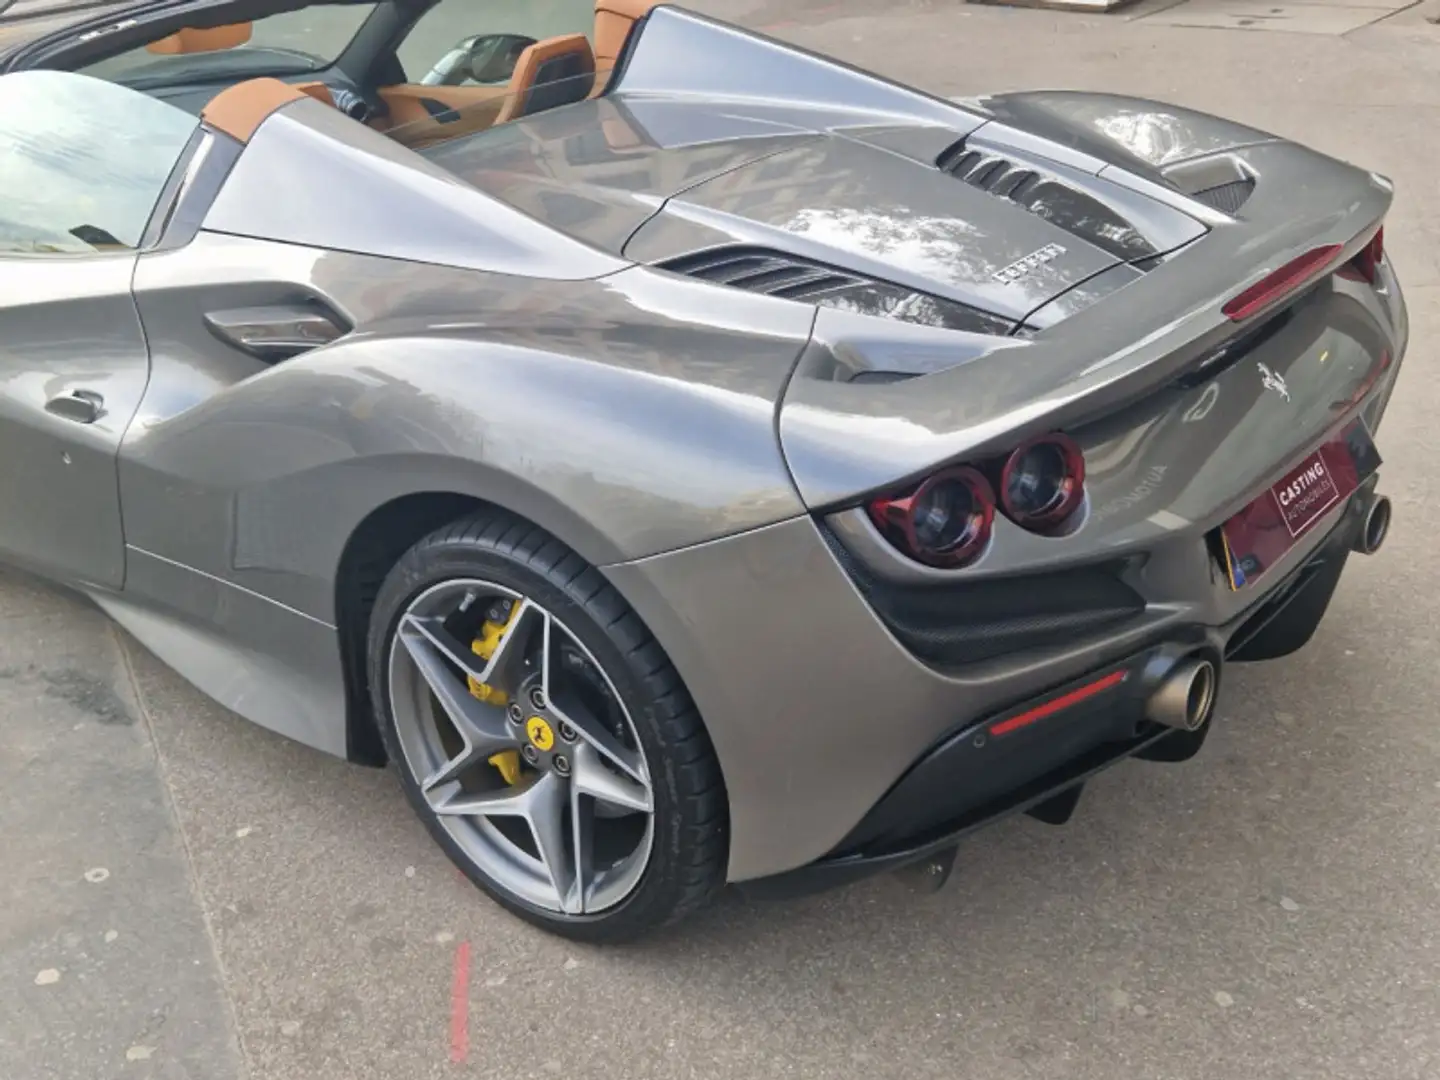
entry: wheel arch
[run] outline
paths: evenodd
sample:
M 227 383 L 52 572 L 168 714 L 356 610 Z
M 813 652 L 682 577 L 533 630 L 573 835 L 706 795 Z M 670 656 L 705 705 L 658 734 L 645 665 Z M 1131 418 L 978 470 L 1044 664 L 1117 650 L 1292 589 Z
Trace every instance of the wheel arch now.
M 386 765 L 387 756 L 375 721 L 372 696 L 366 673 L 366 644 L 370 614 L 384 578 L 403 554 L 423 537 L 450 522 L 496 505 L 471 495 L 447 491 L 424 491 L 395 497 L 371 510 L 352 530 L 343 547 L 334 578 L 334 612 L 344 687 L 347 758 L 357 763 L 379 767 Z
M 542 529 L 595 566 L 618 559 L 619 554 L 606 539 L 581 528 L 566 528 L 570 516 L 559 507 L 548 513 L 531 499 L 496 498 L 459 484 L 419 488 L 389 496 L 371 507 L 349 531 L 340 550 L 333 577 L 333 609 L 344 687 L 347 759 L 379 768 L 388 762 L 376 725 L 365 659 L 370 614 L 384 578 L 407 550 L 434 530 L 487 509 L 501 511 Z

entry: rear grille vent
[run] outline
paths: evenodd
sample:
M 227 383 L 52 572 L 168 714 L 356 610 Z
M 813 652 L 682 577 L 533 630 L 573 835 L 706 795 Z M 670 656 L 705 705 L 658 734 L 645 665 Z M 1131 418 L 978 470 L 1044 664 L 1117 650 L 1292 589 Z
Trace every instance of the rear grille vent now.
M 1233 215 L 1242 207 L 1254 191 L 1255 180 L 1249 176 L 1237 180 L 1217 185 L 1195 192 L 1191 197 L 1221 212 Z
M 1122 564 L 1068 570 L 1009 579 L 903 585 L 882 579 L 851 554 L 831 528 L 821 522 L 820 535 L 863 596 L 894 635 L 915 657 L 944 670 L 954 670 L 965 665 L 1073 643 L 1123 624 L 1144 613 L 1144 600 L 1121 580 Z
M 658 269 L 753 292 L 875 316 L 947 329 L 998 336 L 1007 335 L 1013 328 L 1009 320 L 961 304 L 895 284 L 869 279 L 854 273 L 772 249 L 737 245 L 676 257 L 656 264 Z
M 1133 261 L 1155 256 L 1158 252 L 1130 223 L 1101 201 L 1050 176 L 1024 165 L 1020 165 L 992 152 L 968 148 L 963 141 L 948 148 L 936 160 L 937 167 L 973 186 L 1017 205 L 1121 259 Z

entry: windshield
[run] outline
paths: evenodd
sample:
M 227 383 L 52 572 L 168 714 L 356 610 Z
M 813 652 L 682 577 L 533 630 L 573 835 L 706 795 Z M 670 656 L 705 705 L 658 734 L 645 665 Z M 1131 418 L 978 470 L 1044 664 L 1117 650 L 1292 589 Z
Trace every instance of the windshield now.
M 314 4 L 301 10 L 279 13 L 231 28 L 204 51 L 158 52 L 159 43 L 138 47 L 80 68 L 83 73 L 141 90 L 173 83 L 249 78 L 264 75 L 294 75 L 318 72 L 334 64 L 379 4 L 335 2 Z

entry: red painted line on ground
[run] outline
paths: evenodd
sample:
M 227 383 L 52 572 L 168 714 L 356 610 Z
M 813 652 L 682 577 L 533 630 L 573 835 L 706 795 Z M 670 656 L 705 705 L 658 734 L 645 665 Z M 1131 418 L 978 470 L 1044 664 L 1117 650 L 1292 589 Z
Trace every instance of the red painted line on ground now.
M 450 1060 L 455 1063 L 464 1062 L 468 1056 L 469 1044 L 468 1020 L 469 1016 L 470 947 L 468 940 L 458 943 L 455 951 L 451 997 Z

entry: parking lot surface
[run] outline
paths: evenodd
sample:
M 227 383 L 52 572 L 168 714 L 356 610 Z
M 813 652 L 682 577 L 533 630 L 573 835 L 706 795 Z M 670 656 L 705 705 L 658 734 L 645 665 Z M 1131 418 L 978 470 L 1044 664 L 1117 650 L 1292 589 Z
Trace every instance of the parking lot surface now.
M 1140 94 L 1221 113 L 1385 172 L 1399 187 L 1386 238 L 1411 303 L 1412 347 L 1379 442 L 1396 525 L 1380 556 L 1353 559 L 1317 638 L 1294 658 L 1227 673 L 1217 728 L 1199 758 L 1183 766 L 1125 763 L 1090 786 L 1066 828 L 1013 819 L 966 840 L 949 886 L 921 897 L 890 877 L 796 903 L 752 905 L 731 894 L 678 930 L 624 951 L 571 946 L 520 925 L 465 884 L 426 838 L 389 774 L 345 765 L 248 725 L 205 700 L 82 601 L 8 574 L 0 580 L 0 1002 L 0 1076 L 12 1080 L 128 1077 L 281 1080 L 416 1080 L 452 1076 L 661 1078 L 890 1077 L 978 1080 L 1161 1078 L 1180 1080 L 1429 1080 L 1440 1073 L 1440 772 L 1436 467 L 1440 452 L 1433 342 L 1440 312 L 1440 31 L 1415 7 L 1336 33 L 1179 26 L 1153 3 L 1103 18 L 922 0 L 891 3 L 718 0 L 695 5 L 950 96 L 1029 87 L 1072 87 Z

